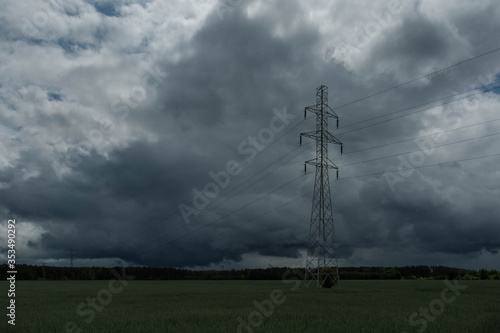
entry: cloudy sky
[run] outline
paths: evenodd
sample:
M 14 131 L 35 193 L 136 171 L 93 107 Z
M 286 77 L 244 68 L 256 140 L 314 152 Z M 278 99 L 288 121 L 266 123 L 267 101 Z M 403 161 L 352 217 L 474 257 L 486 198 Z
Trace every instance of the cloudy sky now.
M 18 263 L 68 265 L 69 250 L 74 249 L 77 265 L 137 265 L 226 268 L 282 266 L 304 266 L 315 172 L 311 167 L 305 175 L 303 162 L 314 157 L 314 144 L 306 138 L 300 147 L 299 134 L 316 128 L 312 113 L 304 121 L 304 107 L 314 104 L 316 88 L 323 84 L 329 88 L 329 104 L 341 118 L 338 131 L 332 119 L 329 130 L 344 143 L 344 155 L 332 144 L 329 157 L 339 166 L 340 179 L 331 183 L 339 264 L 343 266 L 448 265 L 459 267 L 499 269 L 500 255 L 500 112 L 500 40 L 500 6 L 498 1 L 379 0 L 375 1 L 223 0 L 134 0 L 100 1 L 95 0 L 2 1 L 0 13 L 0 225 L 0 258 L 6 260 L 6 221 L 16 218 Z

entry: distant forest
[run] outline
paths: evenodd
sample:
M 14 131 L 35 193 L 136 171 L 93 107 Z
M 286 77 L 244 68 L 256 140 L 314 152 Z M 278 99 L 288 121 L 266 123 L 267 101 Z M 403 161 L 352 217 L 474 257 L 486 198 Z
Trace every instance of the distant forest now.
M 286 278 L 297 278 L 304 273 L 304 268 L 272 267 L 263 269 L 223 270 L 211 270 L 197 271 L 173 268 L 137 267 L 125 267 L 125 274 L 132 276 L 137 280 L 280 280 Z M 493 270 L 471 270 L 441 266 L 423 266 L 387 267 L 339 267 L 340 280 L 385 280 L 390 279 L 394 280 L 407 279 L 433 279 L 437 280 L 450 279 L 472 280 L 487 279 L 500 280 L 500 272 Z M 106 267 L 56 267 L 50 266 L 16 265 L 17 274 L 16 279 L 23 280 L 106 280 L 115 278 L 116 273 L 121 274 L 123 267 L 117 267 L 112 268 Z M 7 277 L 8 265 L 0 265 L 0 279 L 5 280 Z

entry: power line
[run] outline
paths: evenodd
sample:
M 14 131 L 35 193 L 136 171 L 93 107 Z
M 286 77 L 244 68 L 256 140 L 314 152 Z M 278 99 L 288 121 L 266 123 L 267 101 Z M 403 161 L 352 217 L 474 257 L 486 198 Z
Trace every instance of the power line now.
M 356 151 L 346 152 L 345 151 L 343 155 L 348 155 L 365 151 L 375 149 L 392 145 L 405 142 L 412 141 L 414 140 L 446 133 L 456 131 L 461 129 L 468 128 L 493 122 L 500 121 L 500 118 L 496 119 L 469 125 L 464 126 L 448 130 L 437 132 L 430 134 L 425 135 L 411 138 L 398 141 L 370 147 L 357 150 Z M 331 160 L 334 160 L 341 156 L 340 154 Z
M 492 120 L 490 121 L 489 121 L 477 124 L 467 126 L 463 126 L 466 127 L 475 126 L 481 124 L 489 122 L 495 121 L 497 120 Z M 250 203 L 247 205 L 241 207 L 241 209 L 243 209 L 247 207 L 257 200 L 254 200 L 254 201 Z M 282 159 L 294 151 L 291 151 L 280 158 L 278 161 Z M 267 168 L 275 164 L 277 161 L 274 162 L 270 165 L 259 172 L 260 173 L 266 169 Z M 272 191 L 261 196 L 261 198 L 266 195 L 272 193 Z M 254 181 L 249 187 L 256 183 Z M 233 212 L 228 215 L 233 214 L 236 212 Z M 450 131 L 457 130 L 455 129 L 451 130 L 448 130 Z M 211 225 L 212 224 L 209 224 L 204 227 Z M 181 236 L 181 238 L 184 238 L 184 236 Z M 449 131 L 444 131 L 444 132 L 448 132 Z M 341 178 L 344 179 L 348 179 L 346 178 Z M 349 177 L 347 178 L 351 178 L 353 177 Z M 283 185 L 286 186 L 287 184 Z M 223 216 L 221 219 L 224 218 Z M 298 124 L 295 126 L 296 127 Z M 346 164 L 345 166 L 347 166 Z
M 496 154 L 494 154 L 463 159 L 455 160 L 454 161 L 442 162 L 428 165 L 411 167 L 412 168 L 405 168 L 405 171 L 409 170 L 413 170 L 425 168 L 429 167 L 438 166 L 468 161 L 488 158 L 491 157 L 496 157 L 500 156 L 500 153 Z M 397 169 L 396 170 L 384 171 L 384 172 L 368 174 L 355 176 L 351 176 L 342 178 L 339 178 L 339 180 L 344 180 L 356 178 L 362 178 L 372 176 L 382 175 L 388 173 L 393 173 L 401 171 Z
M 338 109 L 346 106 L 375 96 L 394 89 L 398 88 L 429 76 L 435 75 L 435 74 L 465 63 L 494 52 L 498 51 L 500 48 L 498 48 L 482 54 L 447 67 L 420 77 L 398 85 L 393 87 L 359 99 L 340 106 L 333 109 Z M 284 137 L 291 131 L 302 123 L 301 121 L 294 126 L 288 130 L 281 136 L 269 145 L 264 148 L 264 150 L 269 148 L 278 141 Z M 464 92 L 450 96 L 417 106 L 398 111 L 396 112 L 400 112 L 404 111 L 439 101 L 448 98 L 462 94 Z M 232 189 L 230 193 L 240 186 L 246 183 L 252 179 L 256 177 L 266 169 L 263 169 L 258 173 L 254 175 L 238 185 L 237 187 Z M 355 130 L 342 133 L 345 134 L 368 127 L 376 125 L 385 122 L 397 119 L 399 118 L 394 118 L 389 120 L 388 120 L 356 129 Z M 292 152 L 289 152 L 284 156 L 271 164 L 267 167 L 270 167 L 286 156 Z M 233 214 L 238 211 L 236 210 L 227 215 L 223 216 L 222 218 L 229 216 Z M 363 122 L 383 117 L 388 115 L 377 117 L 367 120 L 363 121 Z M 214 223 L 213 221 L 212 223 L 208 224 L 197 230 L 202 229 Z M 443 103 L 442 105 L 454 102 L 461 99 L 457 99 L 447 103 Z M 257 201 L 255 200 L 248 204 L 250 205 Z M 224 201 L 222 204 L 213 208 L 217 208 L 225 203 Z M 248 206 L 247 204 L 238 210 L 242 209 Z M 267 173 L 261 180 L 271 173 Z M 350 124 L 345 127 L 354 125 L 355 124 Z M 249 187 L 256 183 L 254 181 Z M 426 110 L 426 109 L 417 111 L 420 112 Z M 258 200 L 264 196 L 261 196 L 256 200 Z M 184 237 L 182 236 L 174 241 Z M 491 90 L 497 89 L 497 87 Z M 263 195 L 269 194 L 270 192 Z M 474 90 L 479 89 L 475 88 Z M 242 192 L 240 191 L 238 194 Z M 217 200 L 221 198 L 219 197 Z
M 221 221 L 226 218 L 248 207 L 258 201 L 262 199 L 266 196 L 279 190 L 304 177 L 302 173 L 300 176 L 296 177 L 282 185 L 281 185 L 274 189 L 258 197 L 250 202 L 231 212 L 225 215 L 194 230 L 193 231 L 180 236 L 166 243 L 151 249 L 148 249 L 142 252 L 156 251 L 177 241 L 181 239 L 185 238 L 198 232 Z
M 345 132 L 339 134 L 336 136 L 339 136 L 354 132 L 384 123 L 398 119 L 418 113 L 434 108 L 445 105 L 450 104 L 469 97 L 477 95 L 482 93 L 476 93 L 474 94 L 468 95 L 454 100 L 437 105 L 419 110 L 406 114 L 386 120 L 378 122 L 364 126 Z M 405 109 L 394 112 L 395 113 L 404 111 L 415 108 L 416 107 L 410 107 Z M 486 91 L 493 91 L 500 88 L 500 86 L 496 87 L 488 90 Z
M 175 225 L 171 227 L 159 234 L 151 238 L 146 241 L 141 241 L 141 243 L 133 244 L 129 245 L 130 248 L 138 246 L 141 244 L 146 244 L 158 239 L 161 239 L 163 236 L 176 229 Z M 257 183 L 261 181 L 266 177 L 282 167 L 284 164 L 281 165 L 281 166 L 269 172 L 260 179 L 252 183 L 244 188 L 240 191 L 235 194 L 236 195 L 240 194 Z M 220 207 L 230 200 L 235 198 L 235 196 L 232 196 L 223 201 L 220 205 L 210 208 L 210 210 L 204 210 L 203 213 L 204 214 L 211 212 Z M 302 152 L 302 151 L 298 154 L 297 154 L 292 158 L 287 161 L 289 161 L 294 159 L 299 156 Z M 295 149 L 290 152 L 283 157 L 285 157 L 297 149 Z M 175 222 L 180 222 L 183 220 L 180 218 Z M 265 172 L 265 169 L 261 170 Z
M 421 166 L 417 166 L 409 168 L 405 168 L 405 170 L 413 170 L 431 167 L 436 166 L 440 166 L 455 163 L 468 161 L 500 156 L 500 153 L 496 154 L 493 154 L 462 159 L 452 160 L 454 161 L 441 162 L 433 164 Z M 157 249 L 169 245 L 179 240 L 187 237 L 205 228 L 218 222 L 224 218 L 231 215 L 235 213 L 236 211 L 228 214 L 211 223 L 210 223 L 187 234 L 181 236 L 155 249 Z M 269 211 L 264 213 L 258 217 L 246 222 L 253 221 L 277 210 L 292 203 L 309 194 L 313 193 L 313 191 L 310 191 L 273 209 Z M 397 172 L 400 170 L 394 170 L 386 171 L 382 172 L 339 178 L 338 181 L 357 178 L 362 178 L 372 176 L 382 175 L 391 172 Z M 275 191 L 274 190 L 267 193 L 248 204 L 244 206 L 237 210 L 238 211 L 242 209 L 247 207 L 263 197 Z M 298 179 L 296 178 L 286 184 L 279 187 L 279 189 Z M 496 133 L 488 136 L 496 135 L 500 134 L 500 133 Z M 335 179 L 329 182 L 331 183 L 337 179 Z
M 270 144 L 260 151 L 259 155 L 278 141 L 284 137 L 303 122 L 306 120 L 302 119 L 295 125 L 289 129 L 281 136 Z M 167 221 L 174 216 L 179 214 L 178 209 L 170 214 L 168 218 L 159 222 L 153 225 L 158 225 Z M 258 175 L 276 163 L 276 161 L 266 167 L 262 169 L 258 173 Z M 278 161 L 282 159 L 300 147 L 297 147 L 280 158 Z M 127 247 L 131 248 L 141 245 L 137 243 L 138 244 L 128 244 Z M 147 242 L 149 242 L 156 239 L 161 238 L 164 233 L 161 235 L 157 236 L 152 239 Z M 220 197 L 215 200 L 210 202 L 207 207 L 223 197 L 218 196 Z M 220 205 L 214 208 L 219 207 L 226 202 L 232 198 L 228 198 Z M 249 186 L 244 189 L 246 189 L 254 185 L 257 182 L 252 182 Z M 175 225 L 169 229 L 165 233 L 169 231 L 175 230 Z M 211 210 L 204 210 L 204 211 L 199 213 L 203 214 L 207 213 Z M 244 183 L 251 179 L 257 175 L 255 175 L 244 181 Z M 182 221 L 181 218 L 174 221 L 178 223 Z M 232 191 L 236 188 L 242 185 L 242 183 L 236 187 L 230 190 Z M 147 235 L 146 231 L 143 235 Z M 246 166 L 244 163 L 242 167 Z M 262 179 L 268 175 L 268 174 L 262 178 Z M 247 164 L 251 162 L 250 160 Z M 241 193 L 242 191 L 238 192 Z
M 489 91 L 498 89 L 500 87 L 496 82 L 478 87 L 472 88 L 462 92 L 444 97 L 428 102 L 414 106 L 406 108 L 396 111 L 382 115 L 374 117 L 342 126 L 343 129 L 354 125 L 385 117 L 394 114 L 420 107 L 438 102 L 444 100 L 454 97 L 476 90 L 485 89 L 490 86 L 495 86 L 491 89 L 485 91 Z M 474 94 L 463 97 L 468 97 L 477 95 L 479 94 Z M 444 104 L 440 104 L 434 107 L 440 106 Z M 449 102 L 452 102 L 461 99 L 457 99 L 455 100 Z
M 260 170 L 259 172 L 241 183 L 235 187 L 225 194 L 226 196 L 231 193 L 239 187 L 245 183 L 246 183 L 257 176 L 268 168 L 270 167 L 286 156 L 292 152 L 289 152 L 276 161 L 272 163 L 265 168 Z M 277 142 L 283 138 L 290 132 L 302 123 L 305 120 L 301 120 L 295 125 L 289 129 L 285 132 L 277 139 L 270 144 L 265 147 L 261 152 L 265 151 Z M 175 216 L 179 214 L 178 210 L 175 210 L 165 219 L 153 225 L 158 225 L 167 221 Z M 372 124 L 365 127 L 359 128 L 352 131 L 345 132 L 340 134 L 340 135 L 349 133 L 357 130 L 376 125 L 377 124 Z M 414 108 L 418 107 L 420 106 L 413 106 L 415 107 L 408 108 L 394 112 L 395 113 L 400 112 Z M 220 195 L 216 200 L 212 201 L 209 205 L 211 205 L 222 198 Z M 444 99 L 463 94 L 463 92 L 461 93 L 446 97 Z M 422 105 L 430 104 L 443 99 L 443 98 L 438 100 L 431 102 L 423 104 Z M 213 209 L 222 206 L 227 200 L 220 205 L 212 208 Z M 254 185 L 256 182 L 250 184 L 246 189 Z M 248 162 L 244 164 L 241 166 L 244 167 L 250 162 Z M 345 126 L 345 127 L 354 125 L 355 124 L 350 124 Z M 269 174 L 268 172 L 261 180 Z M 376 117 L 371 119 L 383 117 L 384 116 Z M 363 122 L 368 121 L 372 119 L 361 121 Z M 386 121 L 397 119 L 396 117 L 392 119 Z M 425 111 L 420 109 L 418 112 Z M 474 88 L 473 91 L 480 88 Z M 459 100 L 450 101 L 450 103 Z M 368 95 L 365 99 L 370 97 Z M 202 213 L 208 212 L 207 210 Z M 494 50 L 489 53 L 496 51 Z M 242 192 L 241 190 L 238 194 Z M 431 75 L 432 73 L 427 75 Z M 378 124 L 383 122 L 379 122 Z M 144 235 L 146 234 L 148 233 L 144 233 Z M 495 88 L 496 89 L 499 87 Z M 468 97 L 470 96 L 465 96 Z M 383 115 L 386 116 L 388 115 Z M 176 221 L 179 222 L 181 221 Z
M 233 193 L 233 191 L 237 189 L 244 184 L 245 184 L 259 175 L 286 157 L 302 147 L 298 146 L 280 158 L 259 171 L 255 174 L 239 184 L 226 193 L 225 192 L 225 196 L 227 196 Z M 263 179 L 270 174 L 281 168 L 284 164 L 284 162 L 281 166 L 272 171 L 268 173 L 257 181 L 252 183 L 248 186 L 243 189 L 244 190 L 249 188 Z M 306 150 L 306 148 L 305 147 L 302 151 L 297 154 L 292 158 L 285 161 L 286 162 L 288 162 L 294 159 Z M 213 204 L 222 198 L 222 196 L 219 196 L 217 199 L 212 202 Z M 223 204 L 228 201 L 227 200 L 222 203 Z M 220 207 L 220 205 L 216 207 L 211 208 L 215 208 Z M 314 144 L 312 143 L 307 146 Z M 238 192 L 237 194 L 241 193 L 242 192 Z
M 187 237 L 221 221 L 222 220 L 246 208 L 268 195 L 282 188 L 299 179 L 301 177 L 297 177 L 273 190 L 270 191 L 260 196 L 251 202 L 243 206 L 238 209 L 227 214 L 189 233 L 180 236 L 152 250 L 159 249 L 169 245 L 179 240 Z M 417 169 L 439 165 L 444 165 L 446 164 L 477 159 L 500 155 L 500 154 L 494 154 L 485 156 L 466 159 L 452 161 L 448 162 L 438 163 L 430 165 L 411 168 L 405 169 L 406 170 Z M 298 200 L 303 196 L 313 193 L 311 191 L 289 202 L 283 204 L 259 216 L 258 218 L 262 217 L 283 207 L 289 204 Z M 392 171 L 388 171 L 381 173 L 375 173 L 364 175 L 353 176 L 341 178 L 339 180 L 349 179 L 354 178 L 360 178 L 370 176 L 380 175 L 389 172 L 395 172 L 399 170 L 394 170 Z M 285 156 L 291 153 L 292 152 L 288 152 Z M 474 126 L 479 124 L 471 125 L 469 126 Z M 255 218 L 249 221 L 257 219 Z M 275 161 L 273 164 L 277 162 Z
M 498 51 L 500 50 L 500 48 L 497 48 L 484 53 L 483 53 L 459 62 L 449 66 L 430 73 L 424 75 L 406 82 L 399 84 L 390 88 L 385 89 L 367 96 L 357 99 L 339 106 L 333 108 L 333 111 L 353 104 L 379 95 L 384 93 L 401 87 L 417 81 L 427 77 L 429 77 L 441 72 L 445 71 L 449 69 L 466 63 L 479 58 Z
M 234 190 L 240 186 L 264 171 L 297 149 L 301 147 L 297 147 L 280 158 L 276 161 L 265 167 L 258 172 L 258 173 L 244 181 L 229 191 L 230 192 Z M 257 156 L 261 156 L 260 152 L 261 153 L 266 150 L 278 141 L 284 137 L 303 122 L 306 120 L 302 118 L 298 123 L 289 129 L 281 136 L 261 150 Z M 147 226 L 149 227 L 156 226 L 166 222 L 179 214 L 179 210 L 176 209 L 164 219 L 152 225 Z M 207 207 L 211 205 L 217 201 L 221 199 L 222 196 L 220 196 L 215 200 L 210 202 Z M 242 168 L 251 163 L 253 160 L 243 163 L 240 167 Z M 141 236 L 149 234 L 147 231 L 134 237 L 139 238 Z M 128 244 L 128 247 L 132 248 L 140 244 Z M 179 219 L 174 222 L 181 222 L 183 219 Z M 201 214 L 208 212 L 206 209 Z M 252 183 L 249 187 L 253 185 L 256 183 Z M 229 193 L 224 194 L 227 196 Z
M 236 193 L 231 197 L 222 202 L 220 205 L 210 208 L 213 210 L 220 207 L 227 202 L 251 187 L 261 181 L 268 176 L 281 168 L 286 164 L 282 163 L 279 167 L 267 173 L 261 178 L 245 187 L 240 191 Z M 270 167 L 278 162 L 285 157 L 294 152 L 298 148 L 303 148 L 299 146 L 288 153 L 281 158 L 276 161 L 245 181 L 241 183 L 230 191 L 225 194 L 226 197 L 233 192 L 233 191 L 257 176 Z M 301 155 L 305 151 L 306 151 L 308 147 L 315 143 L 311 143 L 304 146 L 305 148 L 297 154 L 291 158 L 286 160 L 285 162 L 289 162 L 294 159 Z M 221 195 L 218 199 L 223 197 Z M 215 203 L 218 200 L 214 200 Z
M 225 196 L 229 195 L 241 186 L 257 176 L 286 157 L 295 151 L 298 147 L 297 147 L 269 165 L 262 169 L 251 177 L 247 179 L 225 194 Z M 346 167 L 352 165 L 371 162 L 372 161 L 392 157 L 407 153 L 402 153 L 400 154 L 392 155 L 362 162 L 359 162 L 342 166 L 342 167 Z M 263 177 L 259 180 L 250 184 L 241 191 L 235 194 L 237 195 L 241 193 L 263 179 L 267 176 L 282 167 L 280 167 L 268 173 Z M 219 205 L 211 208 L 210 210 L 204 210 L 203 214 L 207 213 L 215 209 L 221 207 L 225 203 L 235 197 L 232 197 L 227 199 Z M 484 122 L 477 124 L 466 126 L 464 128 L 499 120 L 499 119 Z M 161 236 L 174 228 L 170 228 L 170 229 L 160 235 L 155 237 L 149 241 L 162 237 Z M 216 202 L 222 198 L 222 196 L 218 196 L 220 197 L 213 201 L 209 204 L 211 205 Z M 286 132 L 289 132 L 299 125 L 302 122 L 300 122 Z M 376 146 L 379 147 L 385 146 L 396 143 L 390 143 L 384 145 Z M 413 139 L 408 139 L 397 142 L 397 143 L 411 140 Z M 458 129 L 451 129 L 453 130 L 443 131 L 442 133 L 456 130 Z M 177 215 L 179 211 L 175 211 L 173 215 Z M 181 218 L 175 222 L 182 222 Z M 409 153 L 415 152 L 421 150 L 415 150 L 417 151 L 406 152 Z M 463 140 L 460 142 L 471 141 L 469 140 Z M 434 135 L 437 133 L 426 135 L 427 136 Z M 346 154 L 351 154 L 355 152 L 351 152 Z M 285 134 L 277 140 L 281 139 Z M 437 146 L 435 148 L 442 146 L 443 145 Z M 423 111 L 422 109 L 417 112 Z M 138 246 L 136 245 L 130 245 L 133 246 Z M 362 151 L 368 149 L 363 149 Z M 294 158 L 298 156 L 297 154 Z M 450 102 L 457 101 L 455 100 Z M 171 218 L 172 216 L 168 217 Z M 159 223 L 155 224 L 158 225 Z
M 391 90 L 418 80 L 437 73 L 459 65 L 472 60 L 490 53 L 496 52 L 496 51 L 500 50 L 500 48 L 493 50 L 483 54 L 461 62 L 440 70 L 428 74 L 416 79 L 407 82 L 391 88 L 385 90 L 365 97 L 356 101 L 351 102 L 348 104 L 352 104 L 358 101 L 366 99 L 382 93 Z M 284 133 L 284 134 L 274 141 L 269 145 L 264 148 L 261 152 L 269 148 L 284 137 L 291 131 L 301 124 L 304 121 L 302 120 Z M 239 186 L 254 178 L 263 171 L 266 169 L 262 169 L 258 174 L 256 174 L 237 186 L 237 187 L 232 189 L 231 191 L 233 191 Z M 342 134 L 346 134 L 354 131 L 357 130 L 376 125 L 377 124 L 373 124 L 368 126 L 356 129 L 352 131 L 342 133 Z M 171 214 L 167 219 L 167 220 L 178 214 L 177 210 Z M 337 109 L 348 105 L 346 104 L 341 106 L 334 108 Z M 270 167 L 279 161 L 276 161 L 267 167 Z M 393 118 L 395 119 L 386 120 L 388 121 L 393 120 L 398 118 Z M 254 182 L 249 186 L 249 187 L 256 183 Z M 292 152 L 288 152 L 285 156 L 291 153 Z M 419 112 L 423 111 L 426 109 L 418 111 Z M 218 206 L 214 208 L 217 208 L 221 206 L 221 205 Z M 456 101 L 460 99 L 458 99 L 453 101 L 452 102 Z M 402 110 L 400 111 L 396 111 L 399 112 L 404 111 Z M 351 124 L 347 126 L 350 126 L 354 124 Z M 452 95 L 455 96 L 460 94 L 455 94 L 457 95 Z M 221 198 L 219 196 L 219 198 L 217 200 Z M 499 87 L 495 88 L 496 89 Z M 465 96 L 468 97 L 470 96 Z M 432 103 L 434 102 L 429 102 Z M 428 104 L 430 103 L 425 103 Z M 364 120 L 367 121 L 369 120 Z
M 405 171 L 409 170 L 413 170 L 437 166 L 439 166 L 456 163 L 493 157 L 500 157 L 500 153 L 496 153 L 498 154 L 493 154 L 469 158 L 437 163 L 428 165 L 411 167 L 412 168 L 406 168 Z M 302 194 L 297 197 L 282 204 L 256 217 L 246 221 L 244 223 L 252 222 L 267 215 L 291 204 L 308 195 L 312 194 L 315 191 L 309 191 L 309 192 Z M 217 220 L 200 228 L 170 241 L 151 250 L 155 251 L 164 247 L 172 244 L 178 241 L 196 233 L 206 227 L 216 223 L 219 220 Z M 344 180 L 360 178 L 382 175 L 391 172 L 399 172 L 398 169 L 381 172 L 361 175 L 345 177 L 337 179 L 333 179 L 330 184 L 336 181 L 344 181 Z
M 275 164 L 292 153 L 296 150 L 303 147 L 298 146 L 294 149 L 283 156 L 266 167 L 262 169 L 256 174 L 238 185 L 225 194 L 226 199 L 221 204 L 211 208 L 203 210 L 200 214 L 206 214 L 213 211 L 217 208 L 219 208 L 223 205 L 230 200 L 235 198 L 235 196 L 240 194 L 257 183 L 261 181 L 266 177 L 282 167 L 284 163 L 280 166 L 274 170 L 270 171 L 257 181 L 251 183 L 247 186 L 242 189 L 233 196 L 228 198 L 226 197 L 230 194 L 236 189 L 247 182 L 268 169 Z M 162 238 L 166 234 L 176 229 L 175 226 L 172 226 L 160 234 L 154 237 L 149 239 L 145 242 L 141 241 L 141 243 L 148 243 L 157 239 Z M 284 162 L 289 162 L 297 157 L 306 150 L 308 146 L 312 145 L 313 143 L 307 145 L 304 149 L 297 154 L 291 158 Z M 210 206 L 211 205 L 216 202 L 224 196 L 220 195 L 216 200 L 210 202 Z M 140 243 L 127 245 L 131 248 L 141 245 L 139 244 Z M 182 222 L 182 218 L 178 218 L 175 222 Z
M 495 133 L 468 139 L 460 140 L 455 142 L 438 145 L 428 148 L 421 149 L 404 152 L 388 156 L 381 157 L 363 161 L 348 164 L 339 166 L 339 168 L 360 164 L 371 162 L 388 158 L 395 157 L 400 155 L 404 155 L 416 152 L 420 152 L 428 150 L 456 144 L 467 142 L 493 136 L 500 135 L 500 131 L 499 133 Z

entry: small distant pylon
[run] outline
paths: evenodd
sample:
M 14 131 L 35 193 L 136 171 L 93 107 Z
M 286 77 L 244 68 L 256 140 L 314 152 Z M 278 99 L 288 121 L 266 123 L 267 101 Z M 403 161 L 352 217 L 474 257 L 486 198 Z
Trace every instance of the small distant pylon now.
M 305 282 L 308 287 L 315 280 L 318 288 L 326 284 L 337 287 L 339 283 L 339 277 L 335 246 L 335 236 L 328 169 L 336 169 L 338 179 L 338 168 L 328 157 L 328 143 L 333 143 L 341 146 L 341 155 L 343 151 L 343 144 L 328 131 L 328 118 L 335 118 L 339 127 L 339 118 L 328 105 L 328 88 L 322 84 L 316 91 L 316 105 L 306 107 L 304 112 L 305 118 L 308 111 L 316 114 L 316 131 L 300 133 L 300 144 L 302 144 L 302 136 L 316 140 L 316 157 L 305 162 L 305 172 L 308 164 L 314 165 L 316 169 L 309 235 L 305 276 Z
M 70 248 L 68 252 L 69 252 L 70 266 L 70 268 L 73 268 L 74 257 L 75 251 L 73 248 Z

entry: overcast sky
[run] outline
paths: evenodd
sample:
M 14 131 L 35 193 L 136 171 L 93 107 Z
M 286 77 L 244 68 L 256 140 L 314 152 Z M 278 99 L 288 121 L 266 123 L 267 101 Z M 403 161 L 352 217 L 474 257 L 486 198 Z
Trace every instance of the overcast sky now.
M 0 238 L 0 258 L 6 261 L 6 221 L 16 218 L 18 263 L 68 265 L 69 249 L 75 250 L 75 265 L 143 265 L 200 268 L 233 268 L 304 265 L 309 228 L 314 172 L 311 167 L 305 175 L 303 162 L 314 157 L 314 146 L 308 138 L 299 147 L 299 134 L 316 128 L 312 114 L 304 121 L 304 107 L 314 104 L 316 88 L 323 84 L 329 87 L 329 103 L 340 117 L 340 129 L 330 120 L 330 131 L 344 143 L 343 157 L 338 146 L 330 145 L 330 157 L 339 167 L 340 179 L 331 183 L 339 266 L 449 265 L 458 267 L 500 269 L 500 145 L 500 90 L 493 90 L 500 81 L 500 51 L 489 52 L 500 47 L 500 5 L 497 0 L 472 1 L 390 0 L 365 1 L 233 0 L 147 0 L 97 1 L 28 0 L 2 2 L 0 12 Z M 462 64 L 369 98 L 363 98 L 458 63 Z

